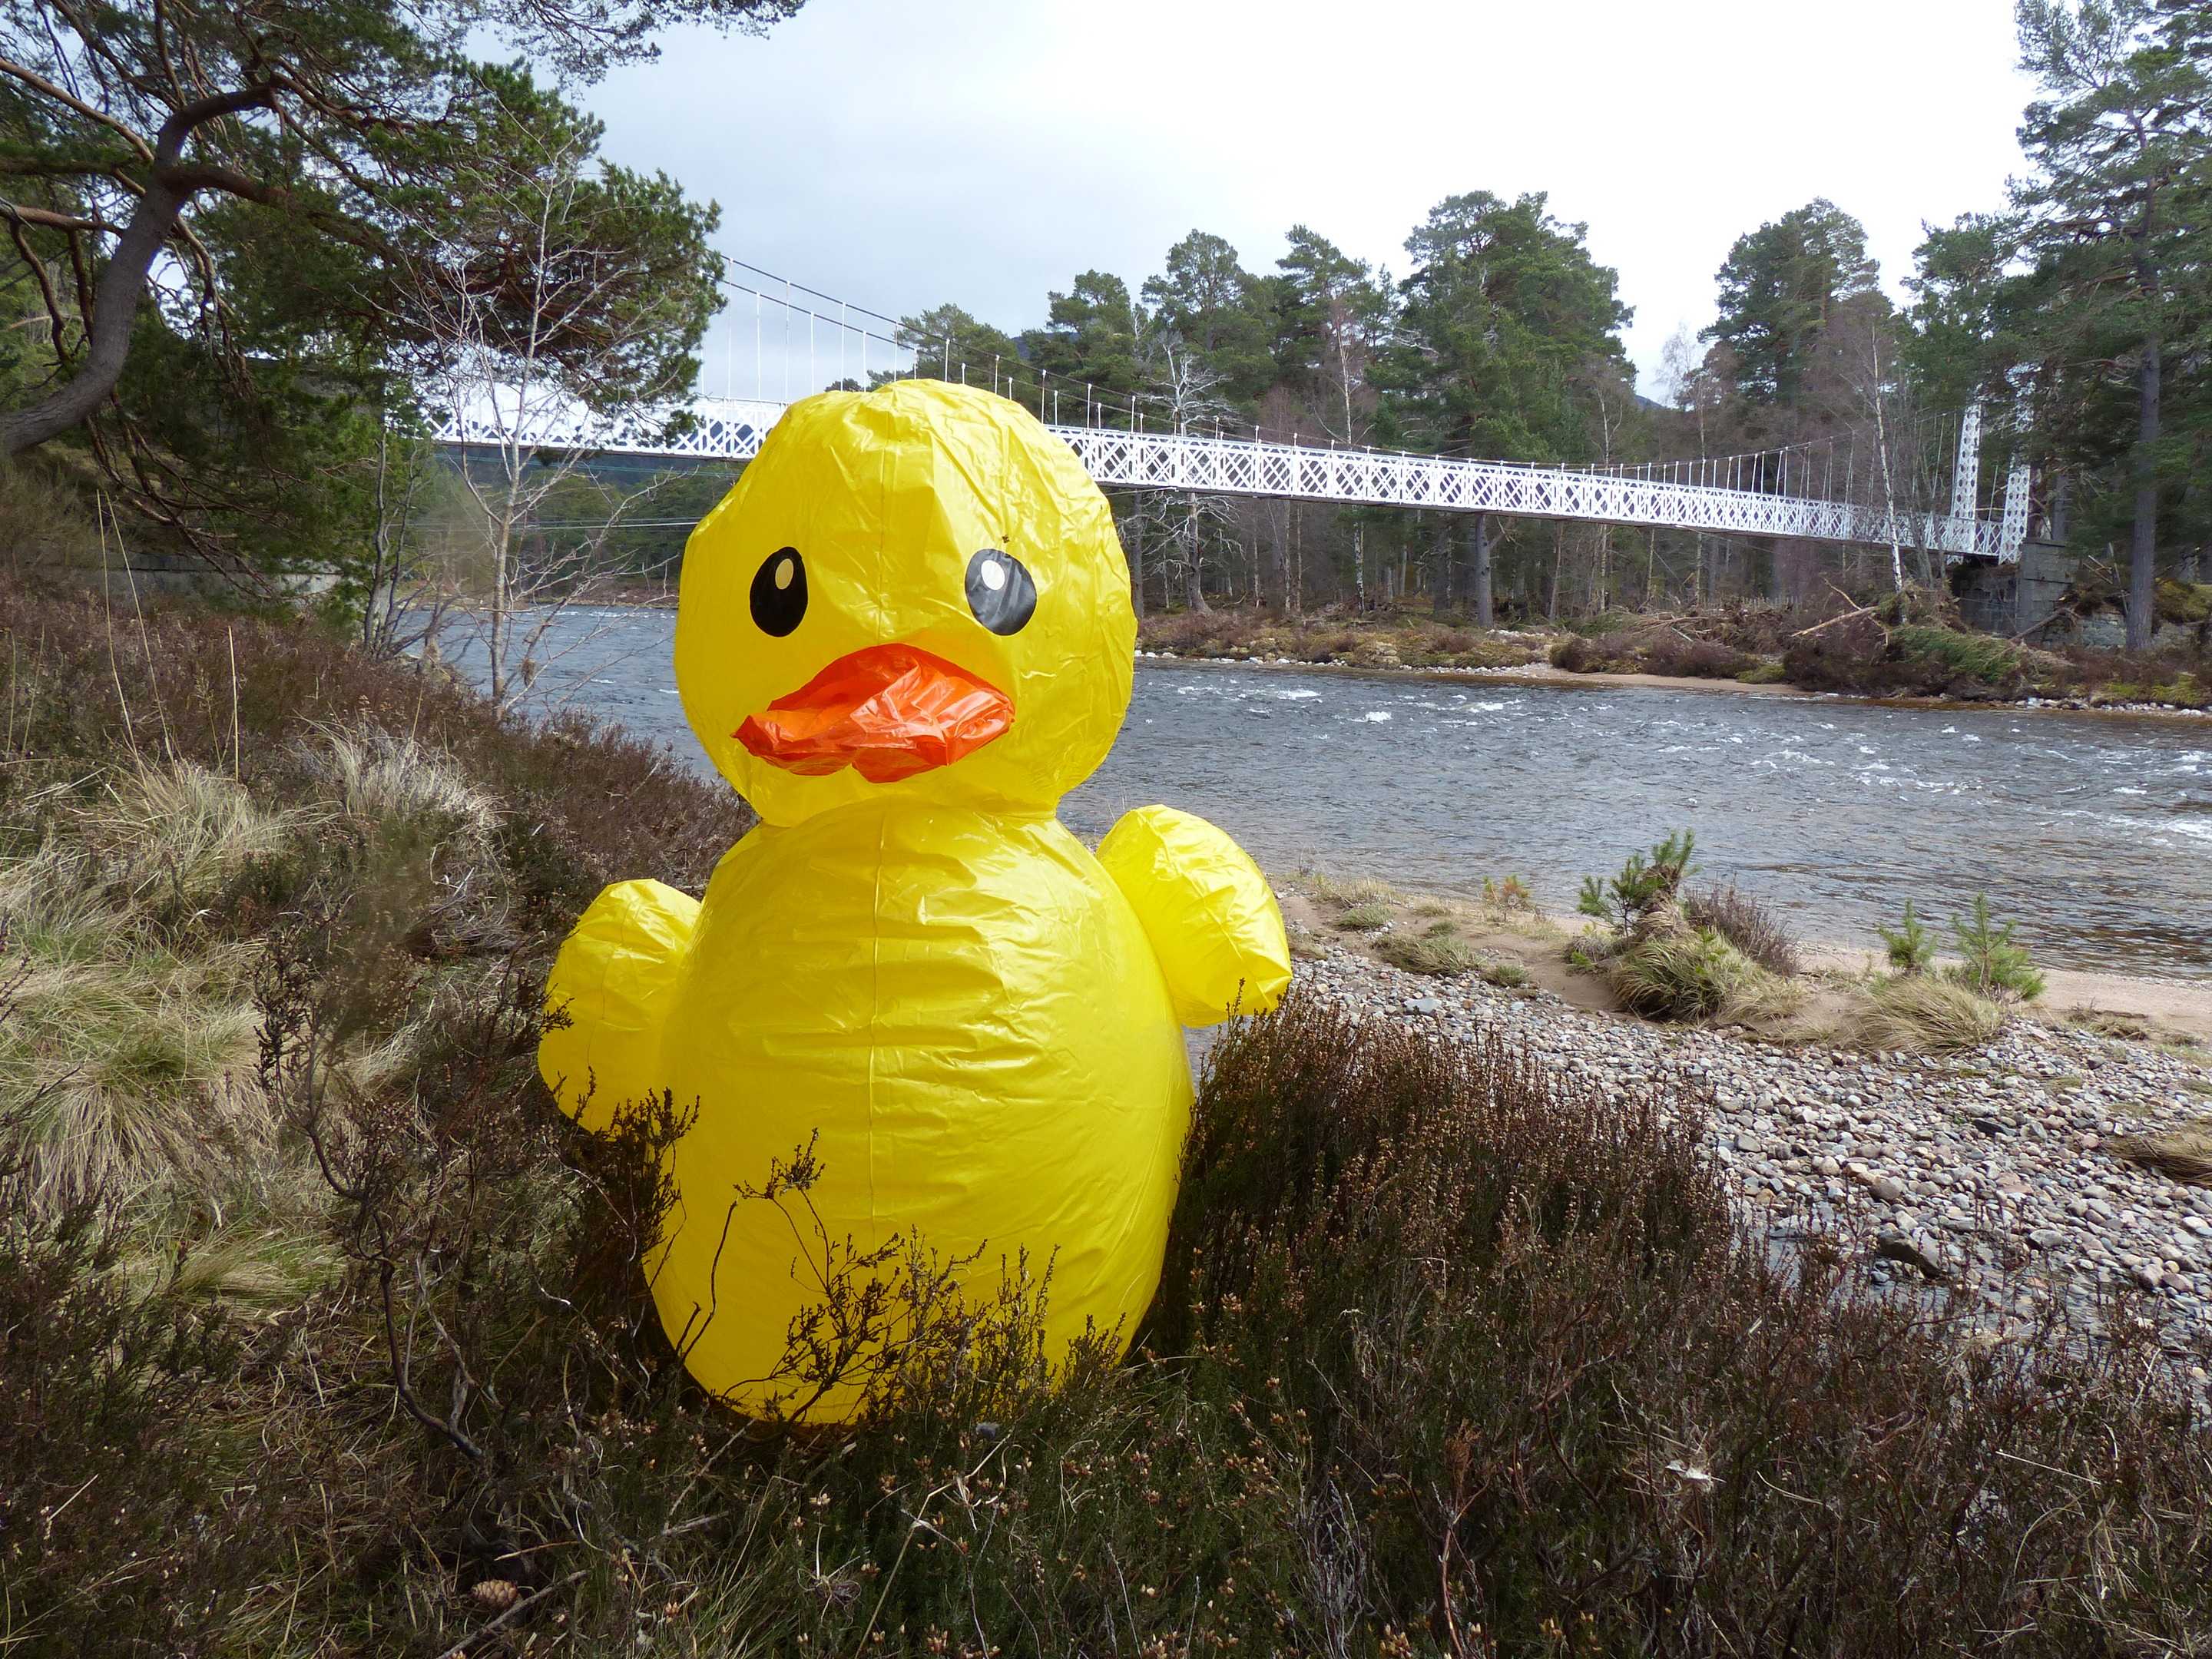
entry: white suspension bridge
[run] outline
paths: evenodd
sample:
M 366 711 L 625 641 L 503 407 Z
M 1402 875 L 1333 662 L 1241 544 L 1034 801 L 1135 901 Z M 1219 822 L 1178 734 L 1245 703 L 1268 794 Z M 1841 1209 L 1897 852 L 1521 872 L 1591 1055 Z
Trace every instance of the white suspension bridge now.
M 2032 478 L 2025 464 L 2014 464 L 1992 502 L 1980 501 L 1980 408 L 1966 409 L 1957 432 L 1947 511 L 1917 510 L 1849 499 L 1856 468 L 1847 466 L 1844 499 L 1832 499 L 1833 465 L 1815 494 L 1808 459 L 1794 450 L 1673 463 L 1591 468 L 1474 459 L 1224 434 L 1218 429 L 1147 429 L 1147 411 L 1127 394 L 1068 396 L 1065 401 L 1030 371 L 1020 394 L 1035 399 L 1048 430 L 1066 441 L 1097 483 L 1151 490 L 1603 522 L 1627 526 L 1920 549 L 1947 556 L 2017 561 L 2028 529 Z M 701 398 L 686 406 L 600 417 L 553 401 L 503 398 L 494 388 L 437 423 L 434 441 L 465 449 L 552 451 L 740 462 L 752 458 L 787 405 L 786 398 Z M 731 278 L 726 285 L 756 298 L 756 386 L 763 352 L 758 307 L 764 301 L 806 318 L 810 335 L 824 325 L 839 331 L 841 380 L 845 337 L 859 335 L 864 377 L 870 343 L 915 358 L 911 340 L 874 333 L 856 315 L 903 330 L 903 325 L 786 282 L 781 295 Z M 991 386 L 1015 393 L 1018 382 L 992 365 Z M 797 294 L 839 307 L 836 315 L 812 310 Z M 810 379 L 818 368 L 810 347 Z

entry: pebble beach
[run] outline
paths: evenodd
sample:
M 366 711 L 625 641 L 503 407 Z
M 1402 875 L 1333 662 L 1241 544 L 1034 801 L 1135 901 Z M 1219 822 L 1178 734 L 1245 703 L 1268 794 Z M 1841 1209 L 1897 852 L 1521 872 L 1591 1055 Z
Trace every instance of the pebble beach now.
M 1360 1021 L 1377 1020 L 1440 1042 L 1473 1042 L 1496 1033 L 1555 1067 L 1613 1090 L 1646 1091 L 1704 1109 L 1718 1163 L 1745 1212 L 1782 1239 L 1824 1233 L 1864 1254 L 1877 1277 L 1929 1291 L 1948 1285 L 1997 1332 L 2055 1316 L 2093 1336 L 2122 1304 L 2154 1321 L 2164 1349 L 2201 1382 L 2212 1362 L 2212 1194 L 2111 1155 L 2115 1138 L 2176 1128 L 2212 1113 L 2212 1073 L 2193 1054 L 2117 1041 L 2026 1016 L 2013 1018 L 1995 1042 L 1963 1055 L 1869 1055 L 1842 1048 L 1774 1045 L 1711 1027 L 1666 1027 L 1571 1007 L 1550 993 L 1413 975 L 1333 943 L 1296 969 L 1307 988 Z

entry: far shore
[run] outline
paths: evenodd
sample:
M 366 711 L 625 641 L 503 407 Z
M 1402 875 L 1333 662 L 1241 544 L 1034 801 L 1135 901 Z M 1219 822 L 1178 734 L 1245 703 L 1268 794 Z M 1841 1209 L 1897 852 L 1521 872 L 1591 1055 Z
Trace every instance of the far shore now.
M 2212 721 L 2212 711 L 2160 704 L 2092 704 L 2078 700 L 1947 699 L 1929 697 L 1874 697 L 1807 690 L 1784 683 L 1750 684 L 1733 679 L 1598 672 L 1573 672 L 1541 663 L 1490 668 L 1370 665 L 1354 663 L 1292 661 L 1139 653 L 1137 661 L 1139 667 L 1212 670 L 1234 669 L 1321 673 L 1380 679 L 1413 678 L 1453 684 L 1531 684 L 1560 687 L 1607 687 L 1705 692 L 1956 712 L 2091 714 L 2103 717 L 2166 718 L 2188 721 Z

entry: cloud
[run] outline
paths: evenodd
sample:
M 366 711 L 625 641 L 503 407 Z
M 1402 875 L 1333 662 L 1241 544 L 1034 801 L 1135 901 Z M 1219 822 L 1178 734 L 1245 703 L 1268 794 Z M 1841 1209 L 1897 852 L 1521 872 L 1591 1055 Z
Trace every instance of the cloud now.
M 1290 0 L 1122 0 L 1111 9 L 1021 0 L 815 0 L 763 40 L 672 33 L 659 62 L 621 71 L 591 94 L 616 160 L 665 171 L 722 204 L 724 251 L 892 316 L 951 300 L 1010 330 L 1042 320 L 1048 293 L 1091 267 L 1141 281 L 1194 226 L 1227 235 L 1254 269 L 1270 269 L 1290 225 L 1304 222 L 1356 254 L 1403 273 L 1405 235 L 1445 194 L 1545 191 L 1560 218 L 1588 222 L 1591 246 L 1638 312 L 1629 343 L 1648 385 L 1668 334 L 1711 318 L 1713 275 L 1736 236 L 1819 195 L 1862 217 L 1894 291 L 1926 224 L 2000 204 L 2028 85 L 2014 71 L 2009 0 L 1869 0 L 1841 11 L 1740 0 L 1532 6 L 1379 0 L 1356 8 Z M 710 347 L 707 390 L 750 392 L 754 319 L 745 300 Z M 766 392 L 777 392 L 781 321 L 765 313 L 760 355 Z M 823 331 L 816 380 L 835 375 Z

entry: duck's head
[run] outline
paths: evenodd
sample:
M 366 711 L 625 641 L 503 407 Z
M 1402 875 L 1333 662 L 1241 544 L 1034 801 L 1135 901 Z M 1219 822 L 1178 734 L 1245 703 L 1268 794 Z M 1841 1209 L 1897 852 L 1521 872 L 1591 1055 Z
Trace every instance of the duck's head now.
M 1068 449 L 1015 403 L 981 392 L 933 381 L 899 381 L 867 393 L 826 392 L 791 405 L 732 490 L 693 532 L 685 554 L 675 647 L 676 672 L 690 722 L 713 762 L 768 823 L 788 826 L 831 807 L 894 794 L 992 810 L 1047 811 L 1097 767 L 1114 742 L 1130 696 L 1134 629 L 1127 568 L 1106 501 Z

